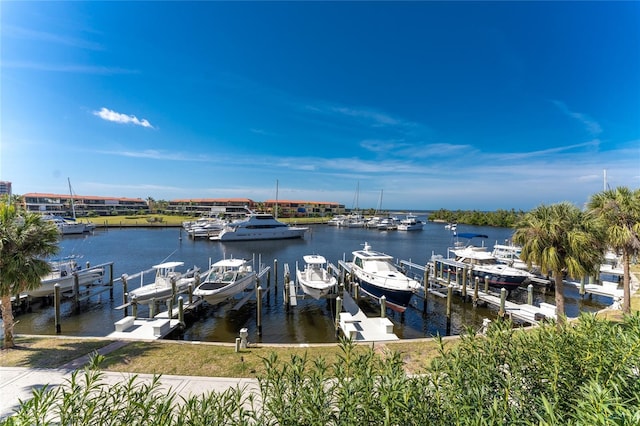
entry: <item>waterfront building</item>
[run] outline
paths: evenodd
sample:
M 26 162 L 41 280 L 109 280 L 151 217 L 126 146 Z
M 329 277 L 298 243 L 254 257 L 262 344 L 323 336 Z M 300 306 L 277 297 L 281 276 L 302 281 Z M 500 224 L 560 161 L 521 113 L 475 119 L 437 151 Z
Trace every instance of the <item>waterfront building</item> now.
M 296 200 L 267 200 L 262 203 L 264 207 L 265 212 L 271 213 L 278 217 L 317 217 L 332 216 L 345 213 L 345 205 L 334 202 L 312 201 Z M 277 216 L 276 213 L 276 204 L 277 206 Z
M 74 195 L 73 198 L 69 194 L 33 193 L 27 193 L 22 196 L 25 209 L 30 212 L 68 216 L 75 214 L 77 216 L 92 216 L 123 215 L 136 214 L 141 212 L 145 213 L 149 213 L 149 208 L 147 202 L 140 198 L 111 197 Z

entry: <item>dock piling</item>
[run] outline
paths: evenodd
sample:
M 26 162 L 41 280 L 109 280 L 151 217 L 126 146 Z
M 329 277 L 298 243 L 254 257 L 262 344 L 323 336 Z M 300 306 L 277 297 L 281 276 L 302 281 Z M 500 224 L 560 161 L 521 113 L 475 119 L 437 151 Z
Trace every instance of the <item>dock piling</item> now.
M 262 323 L 261 319 L 262 309 L 262 287 L 258 286 L 256 290 L 257 294 L 257 316 L 256 320 L 257 324 L 257 332 L 259 336 L 262 335 Z
M 126 307 L 128 297 L 127 280 L 127 276 L 128 275 L 124 274 L 121 277 L 121 279 L 123 287 L 123 305 L 125 305 L 124 310 L 124 317 L 128 316 L 128 310 L 127 305 Z
M 530 283 L 527 287 L 527 293 L 528 291 L 527 298 L 527 304 L 529 305 L 533 305 L 533 285 L 531 284 Z
M 61 314 L 60 307 L 61 301 L 60 286 L 57 282 L 54 286 L 54 295 L 55 317 L 55 325 L 56 333 L 59 334 L 61 333 Z
M 506 288 L 502 287 L 500 293 L 500 306 L 499 310 L 498 315 L 501 319 L 505 317 L 505 308 L 506 296 L 507 292 Z
M 380 310 L 381 308 L 380 316 L 381 318 L 385 318 L 386 316 L 386 298 L 383 294 L 380 298 Z
M 178 300 L 178 317 L 180 325 L 183 327 L 185 326 L 184 313 L 184 306 L 183 297 L 179 295 Z

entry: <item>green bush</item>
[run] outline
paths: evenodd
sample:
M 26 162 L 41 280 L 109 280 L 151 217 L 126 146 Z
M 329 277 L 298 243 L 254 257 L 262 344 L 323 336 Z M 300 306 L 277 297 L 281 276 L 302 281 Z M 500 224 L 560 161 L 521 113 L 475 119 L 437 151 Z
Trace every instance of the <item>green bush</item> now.
M 311 358 L 312 351 L 303 356 L 292 356 L 289 362 L 281 363 L 274 354 L 264 360 L 268 372 L 258 379 L 259 391 L 239 388 L 182 399 L 171 391 L 161 390 L 159 375 L 151 383 L 141 384 L 135 378 L 113 386 L 104 385 L 97 367 L 102 357 L 96 356 L 84 372 L 75 372 L 64 387 L 34 391 L 32 399 L 23 403 L 14 416 L 6 420 L 5 424 L 48 424 L 57 420 L 62 424 L 235 425 L 506 425 L 640 425 L 640 315 L 626 316 L 621 323 L 613 323 L 584 313 L 577 322 L 558 328 L 552 322 L 531 330 L 514 329 L 510 322 L 493 322 L 485 335 L 477 335 L 470 330 L 462 336 L 458 346 L 446 351 L 440 341 L 440 354 L 422 374 L 410 377 L 404 372 L 401 352 L 379 353 L 347 341 L 340 342 L 341 354 L 336 362 L 329 364 L 322 358 Z

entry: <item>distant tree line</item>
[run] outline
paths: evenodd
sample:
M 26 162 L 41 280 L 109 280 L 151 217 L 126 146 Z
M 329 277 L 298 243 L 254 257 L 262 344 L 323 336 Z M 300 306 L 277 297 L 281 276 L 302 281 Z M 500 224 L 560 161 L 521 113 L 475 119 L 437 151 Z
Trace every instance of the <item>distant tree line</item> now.
M 450 223 L 457 223 L 480 226 L 489 226 L 513 228 L 516 224 L 526 213 L 521 210 L 505 210 L 499 209 L 495 211 L 461 210 L 452 211 L 444 209 L 440 209 L 429 214 L 428 220 L 433 221 L 442 221 Z

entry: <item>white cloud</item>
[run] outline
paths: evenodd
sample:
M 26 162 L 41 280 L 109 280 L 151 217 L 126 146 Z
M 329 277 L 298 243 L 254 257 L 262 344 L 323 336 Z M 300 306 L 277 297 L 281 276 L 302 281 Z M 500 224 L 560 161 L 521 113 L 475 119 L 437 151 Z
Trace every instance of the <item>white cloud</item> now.
M 574 119 L 582 123 L 585 127 L 588 132 L 593 136 L 599 135 L 602 131 L 600 124 L 586 115 L 581 113 L 571 111 L 562 101 L 552 100 L 552 103 L 557 107 L 565 114 Z
M 94 111 L 93 114 L 105 120 L 122 124 L 133 124 L 148 128 L 154 128 L 147 119 L 139 119 L 133 115 L 128 115 L 121 113 L 116 112 L 103 107 L 100 111 Z

